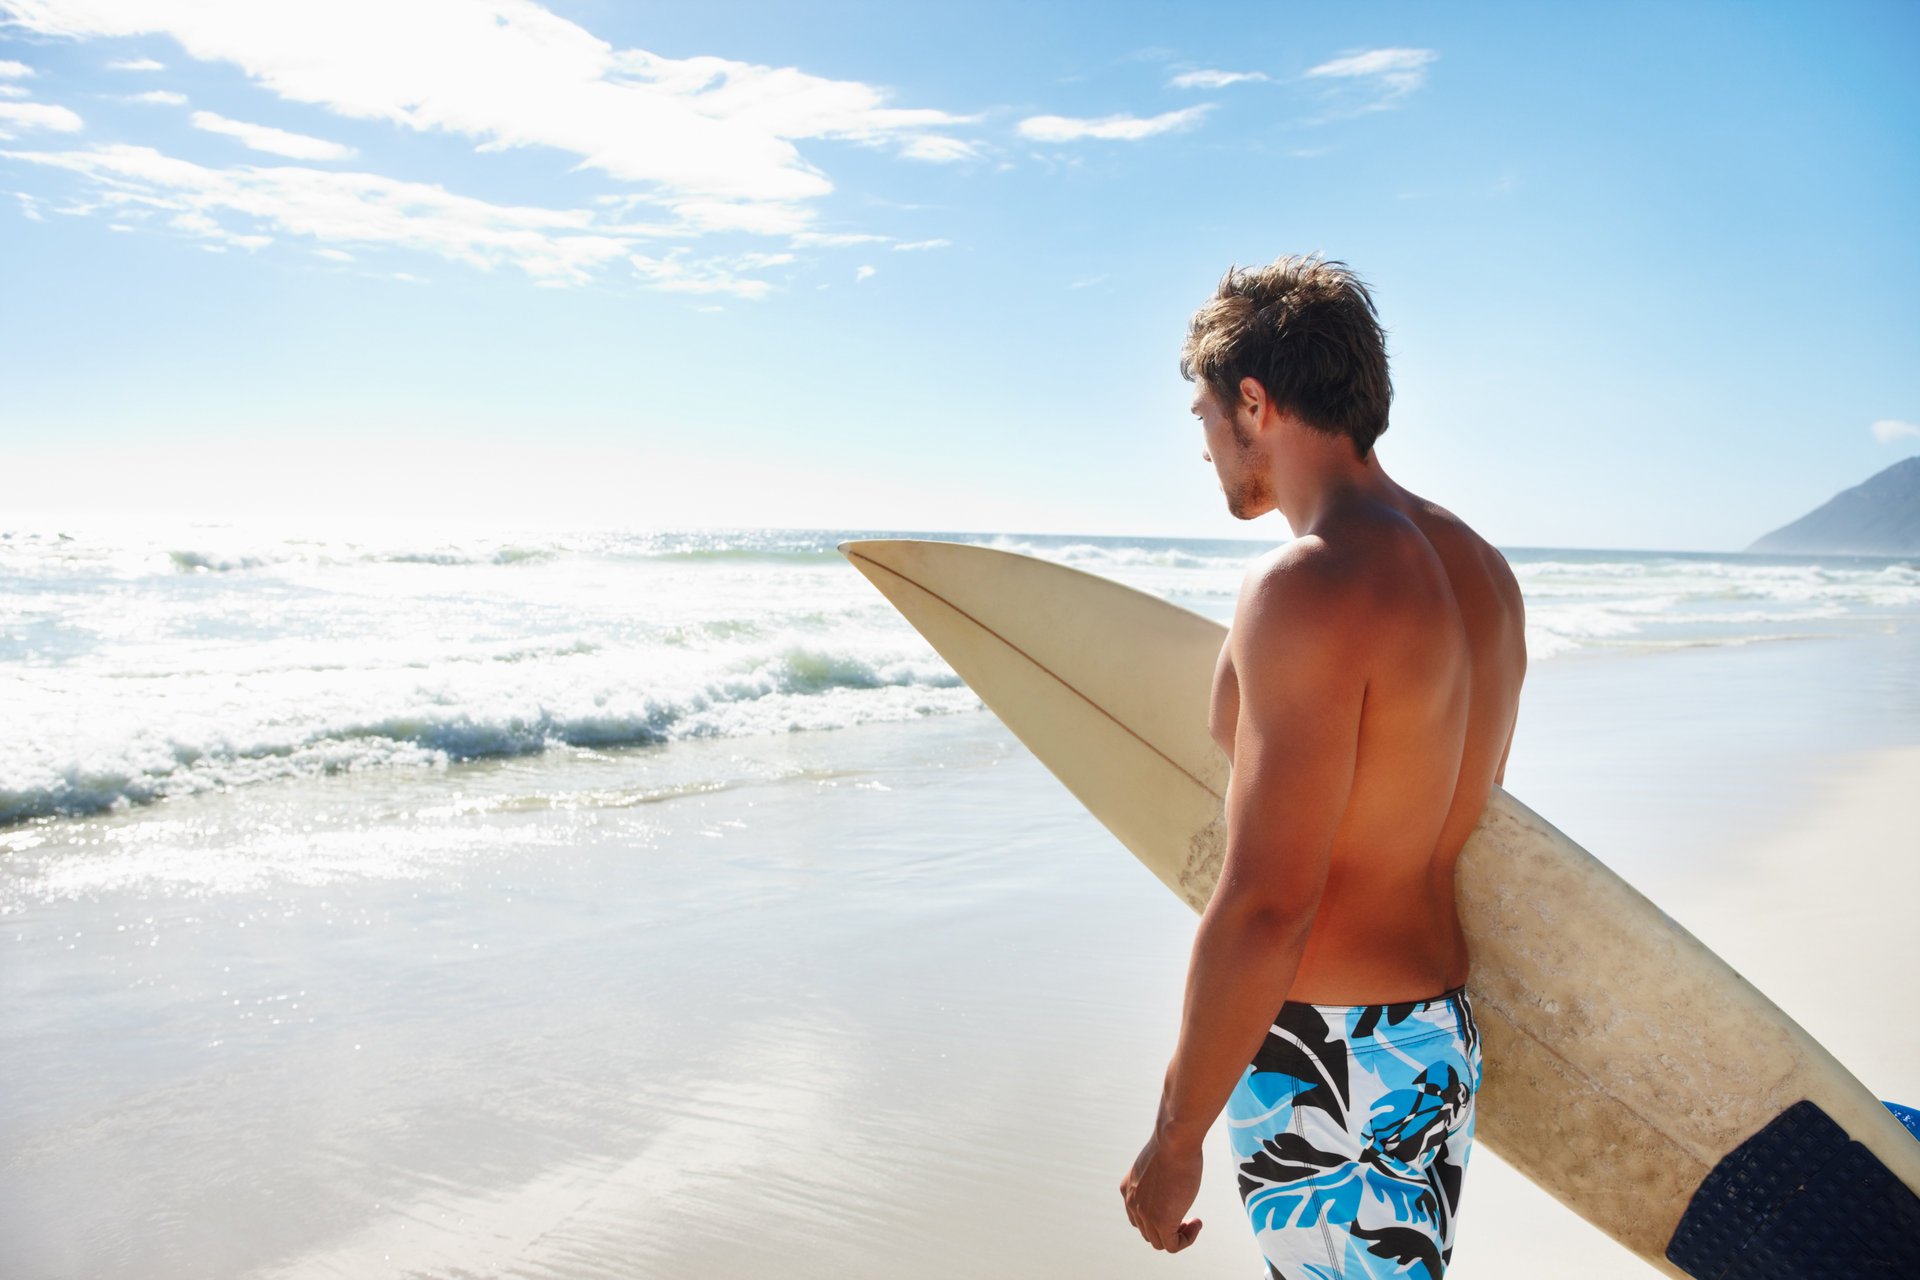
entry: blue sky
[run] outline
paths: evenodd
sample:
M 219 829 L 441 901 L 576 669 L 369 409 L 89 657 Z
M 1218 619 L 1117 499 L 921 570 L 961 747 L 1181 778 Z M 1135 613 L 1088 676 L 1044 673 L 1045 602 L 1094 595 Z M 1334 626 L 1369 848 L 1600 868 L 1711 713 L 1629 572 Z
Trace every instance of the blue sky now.
M 878 5 L 0 0 L 0 446 L 26 484 L 18 508 L 296 515 L 410 514 L 466 521 L 845 526 L 1285 537 L 1277 516 L 1249 527 L 1224 514 L 1175 363 L 1186 319 L 1226 266 L 1312 249 L 1352 262 L 1372 283 L 1390 334 L 1397 396 L 1383 464 L 1505 545 L 1734 549 L 1920 447 L 1919 9 L 1910 4 Z

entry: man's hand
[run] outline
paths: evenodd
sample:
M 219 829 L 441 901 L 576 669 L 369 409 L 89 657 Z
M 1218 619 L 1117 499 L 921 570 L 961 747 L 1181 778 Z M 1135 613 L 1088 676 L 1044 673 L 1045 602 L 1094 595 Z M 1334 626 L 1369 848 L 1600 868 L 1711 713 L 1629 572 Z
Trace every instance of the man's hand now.
M 1183 1222 L 1182 1217 L 1193 1204 L 1201 1182 L 1203 1161 L 1201 1147 L 1167 1143 L 1155 1132 L 1119 1186 L 1130 1222 L 1155 1249 L 1178 1253 L 1194 1241 L 1203 1225 L 1199 1219 Z

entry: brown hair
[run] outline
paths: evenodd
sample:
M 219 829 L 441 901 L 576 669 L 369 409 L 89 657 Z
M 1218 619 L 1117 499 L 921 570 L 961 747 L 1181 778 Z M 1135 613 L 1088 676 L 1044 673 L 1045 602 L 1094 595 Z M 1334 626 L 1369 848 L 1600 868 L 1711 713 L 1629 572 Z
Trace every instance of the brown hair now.
M 1193 314 L 1179 364 L 1184 377 L 1205 382 L 1229 412 L 1240 404 L 1240 379 L 1256 378 L 1276 406 L 1292 413 L 1310 428 L 1351 439 L 1358 457 L 1365 460 L 1376 438 L 1386 430 L 1392 393 L 1383 331 L 1366 285 L 1341 261 L 1326 261 L 1317 255 L 1281 257 L 1268 266 L 1253 269 L 1229 268 L 1212 298 Z

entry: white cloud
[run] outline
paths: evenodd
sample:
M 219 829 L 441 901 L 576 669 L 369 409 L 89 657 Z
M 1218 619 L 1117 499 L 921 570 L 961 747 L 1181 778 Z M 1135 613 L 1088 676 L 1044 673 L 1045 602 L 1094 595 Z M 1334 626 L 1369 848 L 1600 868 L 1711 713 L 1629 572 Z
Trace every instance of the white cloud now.
M 964 140 L 945 135 L 923 134 L 906 140 L 899 153 L 906 158 L 938 163 L 958 162 L 978 158 L 979 152 L 977 146 Z
M 620 224 L 600 222 L 592 211 L 501 205 L 451 193 L 436 185 L 399 181 L 376 174 L 320 170 L 294 165 L 213 169 L 170 157 L 150 148 L 118 144 L 83 151 L 0 151 L 0 155 L 81 175 L 100 191 L 95 202 L 61 212 L 84 213 L 140 207 L 179 214 L 237 215 L 254 223 L 246 232 L 220 232 L 224 239 L 265 229 L 330 245 L 379 245 L 407 248 L 484 269 L 510 264 L 540 283 L 583 284 L 599 269 L 631 252 L 641 232 Z
M 23 192 L 14 192 L 15 197 L 21 202 L 21 211 L 23 216 L 34 221 L 44 221 L 44 216 L 40 211 L 40 201 L 31 194 Z
M 944 237 L 924 240 L 900 243 L 893 245 L 893 250 L 897 252 L 904 251 L 920 251 L 940 249 L 950 247 L 952 242 Z
M 296 159 L 315 160 L 336 160 L 349 158 L 355 154 L 354 149 L 337 143 L 270 127 L 233 120 L 208 111 L 193 112 L 191 122 L 199 129 L 235 138 L 251 149 Z
M 1887 419 L 1875 421 L 1869 429 L 1880 444 L 1889 444 L 1904 437 L 1920 437 L 1920 425 L 1898 420 Z
M 165 65 L 151 58 L 117 59 L 108 63 L 108 69 L 113 70 L 135 72 L 152 72 L 164 70 Z
M 43 129 L 59 132 L 77 132 L 83 128 L 83 122 L 77 114 L 62 106 L 33 102 L 0 102 L 0 138 L 14 137 L 13 129 Z
M 683 229 L 696 233 L 738 232 L 766 236 L 790 236 L 804 230 L 812 219 L 812 212 L 802 205 L 774 202 L 731 202 L 723 200 L 681 200 L 668 205 Z
M 1020 121 L 1016 130 L 1023 138 L 1042 142 L 1067 142 L 1086 138 L 1133 141 L 1192 127 L 1212 108 L 1210 103 L 1145 118 L 1126 115 L 1116 115 L 1098 118 L 1077 118 L 1058 116 L 1035 116 Z
M 791 243 L 799 247 L 848 247 L 867 244 L 886 243 L 891 237 L 868 233 L 833 233 L 802 231 L 791 235 Z
M 273 242 L 269 236 L 233 232 L 202 212 L 190 211 L 176 215 L 169 221 L 172 226 L 193 235 L 225 245 L 245 248 L 251 251 L 265 247 Z
M 1270 78 L 1261 72 L 1234 72 L 1212 69 L 1202 69 L 1176 75 L 1169 82 L 1169 87 L 1185 89 L 1215 89 L 1227 87 L 1236 83 L 1265 82 Z
M 177 106 L 186 104 L 188 100 L 186 95 L 177 92 L 162 90 L 151 90 L 127 96 L 127 100 L 137 102 Z
M 864 281 L 870 278 L 876 274 L 877 269 L 870 265 L 861 265 L 855 270 L 854 278 L 856 283 Z
M 1109 278 L 1107 274 L 1098 274 L 1078 279 L 1068 284 L 1067 289 L 1072 290 L 1078 290 L 1093 287 L 1103 283 Z
M 25 98 L 31 96 L 26 89 L 16 85 L 0 83 L 0 98 Z
M 352 262 L 356 260 L 353 254 L 342 250 L 327 248 L 318 248 L 313 250 L 314 255 L 333 261 L 342 262 Z
M 1401 48 L 1387 48 L 1347 56 L 1316 65 L 1304 74 L 1309 77 L 1346 77 L 1399 76 L 1423 74 L 1424 70 L 1438 55 L 1432 50 Z
M 1341 57 L 1314 66 L 1303 73 L 1306 78 L 1348 83 L 1362 96 L 1350 102 L 1347 109 L 1353 113 L 1393 108 L 1424 83 L 1428 66 L 1439 57 L 1434 50 L 1407 48 L 1384 48 Z
M 661 257 L 634 254 L 628 259 L 648 286 L 661 291 L 698 294 L 722 294 L 751 300 L 766 297 L 775 287 L 771 281 L 746 276 L 744 272 L 793 261 L 790 254 L 748 254 L 696 260 L 684 249 L 676 249 Z
M 33 69 L 18 61 L 0 60 L 0 78 L 27 78 L 36 75 Z
M 262 20 L 257 0 L 10 0 L 14 23 L 37 33 L 77 38 L 169 35 L 197 60 L 230 62 L 280 97 L 349 116 L 473 138 L 483 150 L 545 146 L 577 157 L 581 167 L 647 186 L 667 204 L 774 206 L 770 215 L 703 216 L 711 229 L 797 230 L 794 205 L 829 193 L 833 183 L 794 146 L 799 140 L 834 139 L 895 148 L 918 159 L 962 159 L 962 148 L 935 132 L 974 121 L 942 110 L 893 108 L 886 92 L 871 85 L 715 57 L 666 58 L 638 49 L 621 50 L 528 0 L 278 0 L 270 21 Z

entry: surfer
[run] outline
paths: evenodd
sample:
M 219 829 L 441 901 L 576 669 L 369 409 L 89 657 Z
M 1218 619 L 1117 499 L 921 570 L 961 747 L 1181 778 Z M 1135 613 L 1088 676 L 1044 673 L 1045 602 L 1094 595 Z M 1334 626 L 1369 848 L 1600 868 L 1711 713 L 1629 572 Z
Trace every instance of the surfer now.
M 1383 334 L 1367 287 L 1342 263 L 1290 256 L 1261 269 L 1232 269 L 1192 319 L 1180 363 L 1229 512 L 1246 521 L 1279 510 L 1296 537 L 1256 561 L 1245 577 L 1215 675 L 1209 728 L 1234 767 L 1225 802 L 1226 860 L 1192 948 L 1180 1034 L 1150 1138 L 1120 1186 L 1130 1221 L 1157 1250 L 1182 1250 L 1202 1227 L 1184 1219 L 1201 1184 L 1203 1134 L 1227 1110 L 1243 1201 L 1272 1277 L 1415 1276 L 1438 1280 L 1449 1258 L 1481 1067 L 1477 1032 L 1464 988 L 1469 959 L 1454 900 L 1454 862 L 1505 768 L 1525 666 L 1522 596 L 1503 557 L 1454 515 L 1398 486 L 1382 469 L 1374 443 L 1387 426 L 1391 389 Z

